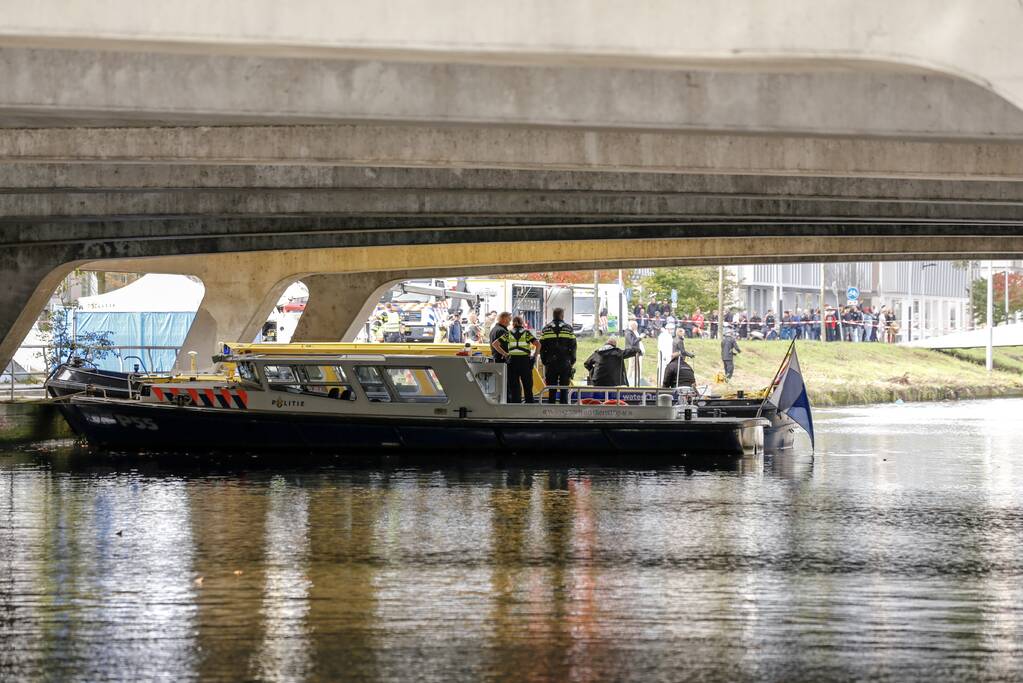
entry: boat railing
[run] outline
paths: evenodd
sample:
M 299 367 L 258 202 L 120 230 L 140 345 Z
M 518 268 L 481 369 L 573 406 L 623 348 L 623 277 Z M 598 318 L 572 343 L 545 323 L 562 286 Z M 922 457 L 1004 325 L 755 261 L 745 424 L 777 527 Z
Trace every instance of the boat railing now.
M 541 402 L 554 404 L 563 391 L 568 394 L 567 405 L 663 405 L 660 399 L 661 395 L 669 397 L 672 405 L 676 399 L 688 402 L 698 397 L 697 393 L 674 388 L 602 387 L 563 385 L 550 385 L 544 387 L 540 393 Z M 638 394 L 638 403 L 630 403 L 622 399 L 623 394 L 633 397 Z

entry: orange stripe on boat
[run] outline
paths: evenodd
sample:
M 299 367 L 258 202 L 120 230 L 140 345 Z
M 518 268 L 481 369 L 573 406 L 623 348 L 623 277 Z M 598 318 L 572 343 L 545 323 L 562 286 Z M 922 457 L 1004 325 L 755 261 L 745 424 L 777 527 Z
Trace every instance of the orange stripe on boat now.
M 165 400 L 164 391 L 158 387 L 153 386 L 152 391 L 159 401 Z
M 230 408 L 232 404 L 232 396 L 227 388 L 220 388 L 220 394 L 226 403 L 225 408 Z
M 193 388 L 189 388 L 187 391 L 194 405 L 198 406 L 200 403 L 200 401 L 197 390 Z
M 216 398 L 215 400 L 215 395 L 212 389 L 205 389 L 204 394 L 207 400 L 210 407 L 215 407 L 217 403 Z
M 248 399 L 247 394 L 244 390 L 238 389 L 237 394 L 242 403 L 242 407 L 247 408 Z

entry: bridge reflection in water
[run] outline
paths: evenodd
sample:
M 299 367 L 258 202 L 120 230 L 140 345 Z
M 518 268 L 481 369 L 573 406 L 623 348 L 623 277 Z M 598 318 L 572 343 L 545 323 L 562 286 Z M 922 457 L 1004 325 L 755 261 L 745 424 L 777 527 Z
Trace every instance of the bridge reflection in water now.
M 935 674 L 1009 676 L 1023 672 L 1023 592 L 1017 580 L 1023 565 L 1023 474 L 1005 418 L 1023 405 L 1010 401 L 842 410 L 821 416 L 821 453 L 739 461 L 731 468 L 699 470 L 346 467 L 322 460 L 310 467 L 251 459 L 169 464 L 167 460 L 98 456 L 68 450 L 0 455 L 0 643 L 0 672 L 13 678 L 402 679 L 646 680 L 684 675 L 720 679 L 852 677 Z

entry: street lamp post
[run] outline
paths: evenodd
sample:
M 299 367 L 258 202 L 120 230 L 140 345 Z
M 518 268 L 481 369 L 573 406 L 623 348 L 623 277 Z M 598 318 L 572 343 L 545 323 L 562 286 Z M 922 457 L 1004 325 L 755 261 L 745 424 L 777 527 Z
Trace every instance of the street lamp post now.
M 1009 268 L 1007 265 L 1004 271 L 1004 302 L 1005 324 L 1009 324 Z

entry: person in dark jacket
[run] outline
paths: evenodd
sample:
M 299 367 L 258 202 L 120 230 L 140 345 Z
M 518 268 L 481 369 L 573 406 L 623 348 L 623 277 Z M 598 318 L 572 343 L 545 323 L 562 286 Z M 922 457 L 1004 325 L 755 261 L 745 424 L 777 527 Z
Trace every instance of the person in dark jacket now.
M 447 341 L 451 343 L 462 343 L 463 339 L 460 316 L 460 313 L 457 313 L 451 317 L 450 323 L 448 329 Z
M 624 359 L 638 355 L 638 349 L 618 349 L 617 337 L 609 337 L 604 345 L 599 348 L 584 362 L 584 366 L 589 372 L 590 385 L 607 387 L 622 386 L 626 384 L 625 366 Z
M 633 377 L 637 387 L 640 382 L 639 378 L 641 373 L 640 358 L 643 354 L 642 342 L 642 338 L 636 321 L 630 321 L 629 328 L 625 332 L 624 336 L 626 348 L 638 349 L 638 353 L 634 358 L 632 366 L 633 370 Z
M 512 319 L 512 327 L 504 335 L 493 342 L 492 347 L 496 355 L 502 355 L 507 366 L 507 402 L 513 404 L 522 402 L 533 403 L 533 369 L 535 352 L 539 349 L 539 341 L 526 327 L 524 319 L 519 315 Z
M 665 369 L 662 384 L 662 388 L 672 388 L 680 386 L 693 386 L 696 380 L 693 368 L 686 363 L 686 358 L 694 358 L 695 354 L 688 352 L 685 348 L 685 333 L 680 329 L 673 344 L 672 357 Z
M 498 317 L 496 322 L 491 329 L 489 337 L 489 344 L 495 350 L 493 353 L 494 361 L 500 363 L 505 362 L 505 356 L 496 351 L 495 342 L 503 338 L 508 332 L 508 326 L 510 325 L 512 317 L 510 312 L 502 312 Z
M 730 380 L 734 371 L 734 354 L 742 353 L 738 345 L 731 328 L 727 327 L 721 341 L 721 354 L 726 380 Z
M 541 330 L 540 338 L 540 357 L 544 367 L 544 379 L 547 386 L 569 386 L 572 380 L 573 368 L 576 361 L 577 342 L 571 325 L 564 321 L 564 312 L 562 308 L 555 308 L 552 314 L 552 321 Z M 563 404 L 568 403 L 568 389 L 549 391 L 547 401 L 552 403 L 556 400 Z

